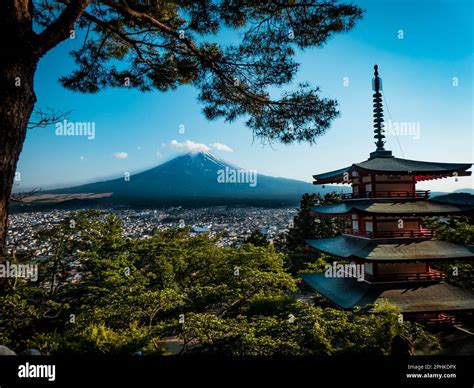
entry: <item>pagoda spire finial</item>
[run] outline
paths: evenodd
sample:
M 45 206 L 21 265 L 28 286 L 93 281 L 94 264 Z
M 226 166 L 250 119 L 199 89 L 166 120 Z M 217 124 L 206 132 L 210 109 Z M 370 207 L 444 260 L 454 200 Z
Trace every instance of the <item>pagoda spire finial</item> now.
M 384 124 L 382 99 L 381 88 L 381 80 L 378 76 L 378 65 L 374 65 L 374 74 L 373 89 L 375 93 L 373 94 L 374 120 L 374 131 L 375 135 L 374 138 L 377 139 L 376 144 L 378 151 L 383 151 L 385 142 L 383 140 L 385 136 L 382 128 Z
M 373 112 L 374 122 L 374 137 L 377 141 L 375 143 L 376 147 L 376 151 L 371 153 L 370 156 L 371 158 L 376 157 L 392 157 L 391 151 L 387 151 L 384 147 L 385 143 L 384 124 L 383 112 L 382 95 L 382 81 L 378 74 L 378 66 L 376 63 L 374 66 L 374 76 L 372 84 L 372 88 L 374 91 L 373 98 L 374 108 Z

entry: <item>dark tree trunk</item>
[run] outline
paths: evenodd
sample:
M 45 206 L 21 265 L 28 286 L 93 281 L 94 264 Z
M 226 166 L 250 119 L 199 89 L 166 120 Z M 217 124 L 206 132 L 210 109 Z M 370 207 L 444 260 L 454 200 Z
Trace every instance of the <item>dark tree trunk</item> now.
M 8 216 L 8 204 L 12 189 L 17 163 L 26 135 L 27 125 L 36 101 L 33 82 L 38 59 L 33 50 L 34 40 L 34 34 L 31 27 L 31 20 L 28 1 L 16 0 L 1 0 L 0 5 L 0 245 L 0 261 L 4 259 Z
M 12 189 L 17 163 L 26 135 L 27 126 L 36 101 L 33 82 L 38 60 L 47 52 L 68 37 L 69 32 L 91 0 L 70 0 L 61 15 L 38 35 L 34 32 L 32 24 L 33 4 L 32 0 L 0 0 L 0 261 L 5 260 L 5 247 L 8 217 L 8 204 Z
M 8 208 L 8 202 L 10 197 L 18 160 L 26 134 L 27 125 L 35 104 L 36 99 L 33 88 L 33 78 L 36 66 L 36 63 L 32 63 L 26 59 L 22 61 L 16 60 L 9 60 L 0 63 L 0 241 L 3 248 L 5 247 L 5 242 L 7 226 Z M 15 82 L 19 83 L 22 86 L 15 86 Z

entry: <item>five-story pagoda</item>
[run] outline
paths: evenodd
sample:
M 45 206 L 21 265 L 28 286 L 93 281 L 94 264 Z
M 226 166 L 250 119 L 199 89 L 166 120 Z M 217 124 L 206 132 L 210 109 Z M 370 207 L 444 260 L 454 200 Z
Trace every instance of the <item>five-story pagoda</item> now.
M 473 259 L 474 247 L 435 240 L 432 231 L 423 226 L 422 219 L 427 216 L 474 215 L 474 206 L 439 202 L 429 199 L 429 192 L 416 190 L 417 182 L 442 178 L 472 175 L 467 171 L 472 164 L 459 164 L 417 161 L 397 158 L 384 148 L 385 142 L 381 86 L 377 65 L 375 65 L 375 76 L 373 80 L 374 97 L 374 130 L 377 148 L 366 161 L 341 169 L 314 176 L 314 184 L 341 183 L 352 184 L 352 193 L 343 195 L 343 201 L 333 205 L 315 206 L 311 208 L 316 216 L 347 217 L 351 226 L 339 237 L 306 241 L 311 247 L 333 257 L 336 261 L 349 263 L 349 273 L 343 270 L 338 274 L 319 273 L 303 274 L 302 278 L 309 286 L 341 308 L 348 309 L 378 302 L 384 299 L 399 308 L 401 313 L 410 318 L 431 321 L 450 319 L 449 313 L 456 311 L 474 311 L 474 293 L 448 284 L 444 282 L 445 274 L 432 268 L 432 264 L 436 262 L 461 259 Z M 355 278 L 350 270 L 357 266 L 363 276 Z

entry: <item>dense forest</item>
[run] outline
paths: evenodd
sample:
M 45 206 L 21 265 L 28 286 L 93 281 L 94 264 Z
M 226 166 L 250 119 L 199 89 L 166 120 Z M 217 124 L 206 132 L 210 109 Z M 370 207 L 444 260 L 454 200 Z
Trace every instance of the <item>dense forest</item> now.
M 113 214 L 95 210 L 71 213 L 51 230 L 38 229 L 38 238 L 50 242 L 55 254 L 46 260 L 37 261 L 39 272 L 37 282 L 18 278 L 6 280 L 0 302 L 0 343 L 19 353 L 27 349 L 37 349 L 43 354 L 175 354 L 284 355 L 389 354 L 394 336 L 407 338 L 417 347 L 436 349 L 440 344 L 419 324 L 407 321 L 399 322 L 397 309 L 387 303 L 347 312 L 337 309 L 315 296 L 309 302 L 300 295 L 312 295 L 299 280 L 298 272 L 319 269 L 330 258 L 303 249 L 305 234 L 324 236 L 338 234 L 339 221 L 319 221 L 309 216 L 308 206 L 316 201 L 327 203 L 337 200 L 332 193 L 324 197 L 303 195 L 300 209 L 289 231 L 271 245 L 256 230 L 239 246 L 227 248 L 216 245 L 219 238 L 206 235 L 192 236 L 187 228 L 156 231 L 150 239 L 131 239 L 122 237 L 122 222 Z M 472 226 L 457 220 L 457 224 L 439 226 L 448 239 L 453 227 L 468 229 L 472 236 Z M 12 263 L 30 263 L 31 255 L 9 256 Z

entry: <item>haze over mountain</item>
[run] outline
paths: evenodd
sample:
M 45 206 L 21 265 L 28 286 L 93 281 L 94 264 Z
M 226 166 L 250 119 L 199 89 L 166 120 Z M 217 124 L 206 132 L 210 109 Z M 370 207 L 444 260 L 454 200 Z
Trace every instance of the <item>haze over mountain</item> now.
M 298 204 L 302 194 L 308 192 L 350 191 L 348 187 L 334 186 L 315 186 L 310 183 L 292 179 L 265 176 L 249 170 L 244 170 L 230 164 L 207 152 L 199 152 L 182 155 L 151 169 L 130 176 L 128 180 L 124 177 L 72 187 L 46 191 L 52 194 L 110 193 L 99 199 L 100 203 L 115 203 L 137 205 L 176 205 L 199 204 L 213 205 L 228 204 L 260 204 L 271 205 Z

